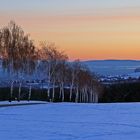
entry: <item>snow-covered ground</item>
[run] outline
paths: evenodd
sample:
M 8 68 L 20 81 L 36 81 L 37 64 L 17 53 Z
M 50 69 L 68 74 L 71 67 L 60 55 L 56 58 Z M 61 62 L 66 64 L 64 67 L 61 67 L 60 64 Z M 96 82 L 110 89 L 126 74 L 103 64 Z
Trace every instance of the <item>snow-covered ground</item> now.
M 0 108 L 0 139 L 5 140 L 140 140 L 140 103 L 120 104 L 81 104 L 59 103 L 51 103 L 49 104 L 44 104 L 29 106 L 6 107 Z
M 32 104 L 30 103 L 39 104 L 46 103 L 48 102 L 38 101 L 19 101 L 21 102 L 15 101 L 10 102 L 8 101 L 0 101 L 0 105 L 12 105 L 25 104 Z

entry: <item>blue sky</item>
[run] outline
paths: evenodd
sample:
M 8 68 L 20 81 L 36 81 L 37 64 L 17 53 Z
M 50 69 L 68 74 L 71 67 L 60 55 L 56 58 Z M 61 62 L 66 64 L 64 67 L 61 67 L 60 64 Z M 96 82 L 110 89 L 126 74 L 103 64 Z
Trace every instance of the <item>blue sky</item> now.
M 140 6 L 140 0 L 0 0 L 0 11 L 15 12 L 21 11 L 24 12 L 30 11 L 39 12 L 46 12 L 50 13 L 57 14 L 57 12 L 66 12 L 64 13 L 70 12 L 72 13 L 74 9 L 74 12 L 78 12 L 84 10 L 88 10 L 104 8 L 113 8 L 138 7 Z

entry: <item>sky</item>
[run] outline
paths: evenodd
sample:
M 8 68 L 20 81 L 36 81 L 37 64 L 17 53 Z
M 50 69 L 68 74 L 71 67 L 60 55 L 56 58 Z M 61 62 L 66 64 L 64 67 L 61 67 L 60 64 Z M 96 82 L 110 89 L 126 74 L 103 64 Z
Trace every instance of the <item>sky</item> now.
M 68 55 L 71 60 L 78 59 L 84 60 L 99 59 L 133 59 L 140 60 L 140 0 L 0 0 L 0 28 L 8 24 L 9 20 L 13 20 L 19 25 L 23 28 L 26 33 L 30 33 L 31 37 L 35 42 L 38 46 L 39 42 L 42 41 L 55 42 L 56 46 L 61 50 L 65 51 Z

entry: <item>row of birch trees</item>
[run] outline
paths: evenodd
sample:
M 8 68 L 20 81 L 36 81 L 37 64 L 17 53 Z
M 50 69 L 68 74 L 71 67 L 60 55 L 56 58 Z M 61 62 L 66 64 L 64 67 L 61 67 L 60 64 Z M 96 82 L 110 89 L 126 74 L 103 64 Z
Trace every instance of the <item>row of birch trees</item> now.
M 21 27 L 17 25 L 12 20 L 8 25 L 0 29 L 0 54 L 2 61 L 2 65 L 5 70 L 12 76 L 16 76 L 16 80 L 18 80 L 19 86 L 18 101 L 20 101 L 22 84 L 25 79 L 20 75 L 32 75 L 35 73 L 38 75 L 36 80 L 41 80 L 42 76 L 46 79 L 47 83 L 47 89 L 46 93 L 49 101 L 55 101 L 55 96 L 59 97 L 60 101 L 66 101 L 66 96 L 72 102 L 92 102 L 90 103 L 98 102 L 99 97 L 101 92 L 101 88 L 99 83 L 97 77 L 78 61 L 70 62 L 68 60 L 68 56 L 63 52 L 58 50 L 54 43 L 44 42 L 40 43 L 39 47 L 36 47 L 28 34 L 25 34 Z M 10 93 L 10 101 L 12 100 L 13 92 L 13 87 L 15 79 L 11 80 Z M 32 84 L 29 87 L 29 95 L 28 100 L 30 100 L 32 91 Z M 56 92 L 56 89 L 59 89 L 59 92 Z

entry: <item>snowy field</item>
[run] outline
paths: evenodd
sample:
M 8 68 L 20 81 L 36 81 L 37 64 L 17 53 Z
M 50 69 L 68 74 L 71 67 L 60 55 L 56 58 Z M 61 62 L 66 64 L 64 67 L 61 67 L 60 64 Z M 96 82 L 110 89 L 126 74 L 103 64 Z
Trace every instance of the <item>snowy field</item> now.
M 49 103 L 47 104 L 40 104 L 36 105 L 24 106 L 4 107 L 0 108 L 0 139 L 3 140 L 140 140 L 140 103 L 128 104 L 81 104 L 59 103 Z
M 24 104 L 32 104 L 30 103 L 38 104 L 42 104 L 47 102 L 37 101 L 28 101 L 30 102 L 26 101 L 19 101 L 21 102 L 15 101 L 10 102 L 8 101 L 0 101 L 0 105 L 11 105 Z

